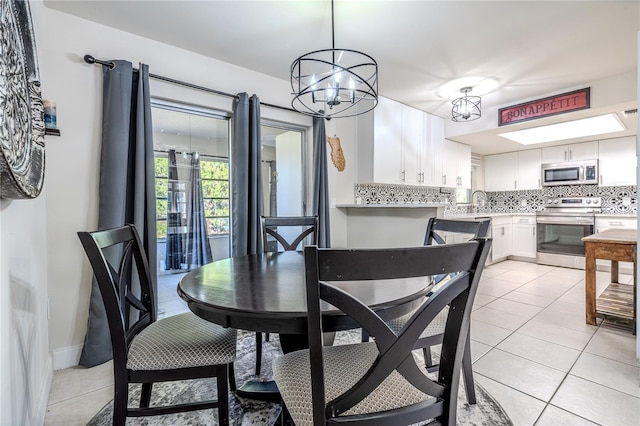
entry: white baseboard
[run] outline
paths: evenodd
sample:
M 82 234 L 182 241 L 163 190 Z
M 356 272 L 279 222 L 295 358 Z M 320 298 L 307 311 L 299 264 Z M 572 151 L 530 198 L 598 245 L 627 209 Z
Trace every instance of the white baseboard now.
M 53 351 L 53 370 L 55 371 L 71 367 L 78 365 L 83 346 L 82 344 L 73 346 L 57 349 Z
M 51 389 L 53 377 L 52 358 L 50 354 L 47 358 L 46 375 L 43 381 L 36 399 L 31 416 L 31 425 L 43 425 L 45 421 L 50 391 Z

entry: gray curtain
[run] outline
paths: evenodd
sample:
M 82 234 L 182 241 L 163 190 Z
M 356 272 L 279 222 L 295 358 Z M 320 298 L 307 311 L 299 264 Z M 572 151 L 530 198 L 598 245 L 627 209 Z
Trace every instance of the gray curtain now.
M 180 231 L 183 225 L 182 220 L 182 212 L 178 209 L 179 185 L 180 185 L 177 168 L 176 155 L 176 151 L 172 149 L 168 151 L 168 171 L 167 194 L 167 233 L 165 251 L 165 270 L 180 270 L 181 266 L 184 261 L 183 240 L 183 235 Z
M 233 135 L 231 145 L 232 215 L 232 256 L 237 256 L 260 253 L 262 249 L 260 226 L 260 218 L 263 213 L 263 206 L 261 172 L 261 143 L 260 120 L 260 105 L 259 98 L 254 94 L 250 99 L 247 93 L 240 93 L 233 101 Z
M 149 70 L 147 65 L 140 64 L 139 71 L 134 71 L 131 62 L 115 60 L 113 69 L 103 65 L 103 109 L 99 196 L 98 230 L 134 223 L 137 228 L 150 261 L 152 286 L 156 288 L 156 228 L 154 164 L 149 85 Z M 112 359 L 110 336 L 101 296 L 95 280 L 92 286 L 87 333 L 80 361 L 81 365 L 91 367 Z
M 196 268 L 213 261 L 211 250 L 207 233 L 207 228 L 205 214 L 199 156 L 197 152 L 191 153 L 191 161 L 190 178 L 187 205 L 187 238 L 186 247 L 188 268 Z
M 327 153 L 326 144 L 326 134 L 324 118 L 318 117 L 313 117 L 313 142 L 314 146 L 313 157 L 314 169 L 312 213 L 318 216 L 318 247 L 331 247 L 330 234 L 329 200 L 328 185 Z

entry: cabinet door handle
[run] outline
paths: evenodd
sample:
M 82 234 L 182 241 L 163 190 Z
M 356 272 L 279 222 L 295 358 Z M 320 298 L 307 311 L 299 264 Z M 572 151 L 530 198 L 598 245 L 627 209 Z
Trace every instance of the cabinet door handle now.
M 600 174 L 599 177 L 599 183 L 601 186 L 602 182 L 602 174 Z
M 442 176 L 442 184 L 446 184 L 446 174 Z
M 564 160 L 566 161 L 568 158 L 568 151 L 564 151 Z
M 541 186 L 541 180 L 542 179 L 538 178 L 538 190 Z
M 572 150 L 569 150 L 569 160 L 572 160 Z
M 528 221 L 528 219 L 526 219 L 520 218 L 519 221 L 521 223 L 527 223 Z
M 535 236 L 536 234 L 536 229 L 534 226 L 532 229 L 532 235 Z
M 620 221 L 609 221 L 609 225 L 612 226 L 623 226 L 623 223 Z
M 405 171 L 404 169 L 401 173 L 401 181 L 403 181 L 404 183 L 405 179 Z
M 517 180 L 514 180 L 514 189 L 517 189 Z
M 501 227 L 501 235 L 505 235 L 505 228 L 503 227 Z

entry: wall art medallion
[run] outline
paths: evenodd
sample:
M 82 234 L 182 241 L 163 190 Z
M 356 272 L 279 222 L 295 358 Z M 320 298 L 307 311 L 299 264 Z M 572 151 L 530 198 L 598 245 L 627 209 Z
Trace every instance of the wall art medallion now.
M 44 136 L 45 132 L 44 119 L 44 111 L 41 93 L 35 40 L 28 1 L 12 0 L 0 0 L 0 39 L 1 49 L 0 58 L 0 103 L 2 107 L 0 118 L 0 148 L 2 152 L 0 159 L 0 197 L 14 199 L 35 198 L 40 194 L 44 180 L 45 154 Z

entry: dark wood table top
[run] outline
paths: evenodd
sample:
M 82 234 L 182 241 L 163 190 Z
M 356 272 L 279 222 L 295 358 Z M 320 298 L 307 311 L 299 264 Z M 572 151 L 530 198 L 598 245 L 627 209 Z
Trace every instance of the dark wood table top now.
M 302 252 L 282 252 L 223 259 L 203 266 L 186 274 L 178 284 L 178 294 L 187 302 L 190 309 L 200 317 L 224 326 L 241 329 L 267 332 L 290 333 L 306 333 L 306 303 L 304 258 Z M 356 281 L 335 283 L 341 288 L 354 295 L 383 316 L 391 318 L 408 312 L 420 303 L 422 298 L 431 290 L 431 284 L 423 278 L 381 281 Z M 358 327 L 351 320 L 329 305 L 324 305 L 324 327 L 328 332 Z

